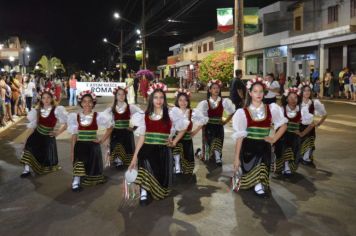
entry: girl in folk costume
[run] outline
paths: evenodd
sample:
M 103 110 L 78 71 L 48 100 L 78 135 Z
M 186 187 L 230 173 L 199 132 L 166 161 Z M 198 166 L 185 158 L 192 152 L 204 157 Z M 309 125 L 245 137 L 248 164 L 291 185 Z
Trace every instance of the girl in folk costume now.
M 302 109 L 304 108 L 308 109 L 310 113 L 316 116 L 321 116 L 320 121 L 316 123 L 314 128 L 312 128 L 310 132 L 302 138 L 301 143 L 301 147 L 302 163 L 306 165 L 313 165 L 313 153 L 315 149 L 315 139 L 316 135 L 315 131 L 315 127 L 319 127 L 323 123 L 327 117 L 327 114 L 324 105 L 317 99 L 312 99 L 312 89 L 313 85 L 308 82 L 302 82 L 299 86 L 300 90 L 301 88 L 302 104 L 301 102 Z M 308 128 L 308 125 L 303 125 L 303 123 L 300 127 L 301 132 Z
M 186 132 L 182 138 L 181 138 L 176 146 L 173 150 L 173 154 L 175 166 L 175 173 L 177 174 L 181 173 L 186 174 L 193 174 L 194 166 L 194 152 L 193 143 L 192 139 L 199 130 L 208 122 L 208 118 L 202 115 L 202 113 L 198 110 L 193 111 L 190 106 L 190 92 L 184 89 L 179 89 L 176 93 L 175 107 L 172 108 L 171 112 L 174 117 L 184 117 L 189 121 L 189 125 Z M 193 126 L 193 121 L 198 127 L 194 130 L 192 130 Z
M 111 134 L 110 143 L 110 153 L 111 157 L 114 161 L 116 168 L 123 165 L 130 165 L 132 158 L 135 148 L 135 144 L 132 127 L 130 129 L 130 121 L 132 116 L 137 112 L 143 112 L 140 108 L 132 104 L 128 104 L 127 97 L 127 93 L 125 89 L 119 87 L 114 89 L 114 102 L 112 108 L 109 108 L 109 113 L 111 113 L 113 120 L 113 130 Z
M 266 190 L 269 186 L 269 170 L 271 163 L 271 145 L 275 143 L 283 134 L 286 130 L 288 120 L 285 118 L 281 109 L 277 104 L 273 103 L 269 105 L 264 104 L 262 100 L 268 88 L 268 82 L 258 77 L 249 81 L 246 86 L 248 90 L 247 95 L 246 107 L 237 110 L 233 117 L 233 125 L 234 133 L 232 137 L 236 142 L 234 170 L 242 172 L 240 189 L 248 189 L 253 187 L 257 196 L 264 197 L 268 196 Z M 274 129 L 277 130 L 274 136 L 269 136 L 272 123 L 274 124 Z
M 78 103 L 83 110 L 79 113 L 70 113 L 68 119 L 68 132 L 72 134 L 71 149 L 71 158 L 73 162 L 73 175 L 72 190 L 76 192 L 81 190 L 81 184 L 86 185 L 94 185 L 105 182 L 103 174 L 103 164 L 100 144 L 104 142 L 109 137 L 111 130 L 112 121 L 110 113 L 106 112 L 94 112 L 93 109 L 96 103 L 96 95 L 92 92 L 90 90 L 81 92 L 78 96 Z M 107 129 L 102 139 L 97 139 L 97 132 L 99 126 Z
M 171 147 L 174 147 L 183 136 L 190 122 L 182 116 L 173 116 L 172 112 L 169 112 L 165 93 L 167 86 L 161 83 L 156 83 L 151 86 L 149 90 L 149 99 L 147 109 L 145 113 L 137 113 L 132 117 L 132 121 L 135 127 L 137 127 L 136 132 L 139 136 L 134 155 L 128 170 L 135 168 L 138 163 L 138 174 L 135 183 L 140 185 L 141 191 L 140 204 L 145 206 L 148 202 L 148 193 L 156 200 L 165 198 L 170 192 L 168 188 L 172 180 L 173 161 Z M 170 137 L 178 130 L 178 134 L 173 141 Z
M 30 122 L 27 126 L 30 134 L 26 140 L 23 155 L 20 161 L 24 166 L 24 170 L 21 177 L 26 177 L 30 176 L 30 167 L 37 174 L 43 174 L 59 170 L 57 149 L 56 142 L 56 137 L 66 129 L 67 113 L 63 106 L 56 106 L 53 93 L 50 89 L 45 89 L 40 92 L 40 101 L 37 109 L 33 109 L 28 113 L 27 117 Z M 58 131 L 53 130 L 58 122 L 63 124 Z
M 231 119 L 235 110 L 235 106 L 230 99 L 221 97 L 221 93 L 222 83 L 220 80 L 209 80 L 208 87 L 207 100 L 201 101 L 197 106 L 196 110 L 201 112 L 203 115 L 209 119 L 207 124 L 203 128 L 203 149 L 202 160 L 209 160 L 211 156 L 214 156 L 215 161 L 218 166 L 222 166 L 222 153 L 224 138 L 224 125 L 228 123 Z M 224 111 L 228 114 L 228 118 L 224 121 L 222 120 Z
M 287 130 L 281 138 L 277 141 L 275 145 L 276 163 L 276 168 L 275 172 L 286 176 L 290 176 L 297 168 L 297 164 L 299 163 L 300 151 L 300 139 L 306 135 L 314 126 L 313 121 L 313 115 L 309 113 L 308 109 L 304 108 L 301 108 L 300 90 L 297 88 L 289 88 L 284 94 L 282 98 L 282 108 L 284 116 L 288 119 Z M 308 127 L 301 132 L 299 131 L 302 124 Z

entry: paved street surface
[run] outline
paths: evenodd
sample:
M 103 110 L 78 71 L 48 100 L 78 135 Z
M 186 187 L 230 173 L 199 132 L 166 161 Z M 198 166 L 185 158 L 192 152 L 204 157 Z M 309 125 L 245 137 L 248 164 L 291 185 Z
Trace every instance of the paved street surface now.
M 233 143 L 230 137 L 232 131 L 231 124 L 226 127 L 224 150 L 224 168 L 216 168 L 196 160 L 196 179 L 176 178 L 171 197 L 161 201 L 155 201 L 147 207 L 140 207 L 137 201 L 123 203 L 123 171 L 112 168 L 105 169 L 104 173 L 108 178 L 108 183 L 94 187 L 88 187 L 79 193 L 72 193 L 70 188 L 72 175 L 69 135 L 65 132 L 57 138 L 61 170 L 52 174 L 24 179 L 19 178 L 23 168 L 18 161 L 20 157 L 25 128 L 25 120 L 5 131 L 0 136 L 0 236 L 25 235 L 136 235 L 250 235 L 356 235 L 356 197 L 356 170 L 356 105 L 325 102 L 329 115 L 326 123 L 317 130 L 316 169 L 301 166 L 293 178 L 289 180 L 271 177 L 272 198 L 265 200 L 256 198 L 251 191 L 241 191 L 237 194 L 229 192 L 229 177 L 232 173 Z M 100 111 L 109 104 L 102 98 L 96 110 Z M 194 140 L 196 148 L 201 142 L 201 135 Z

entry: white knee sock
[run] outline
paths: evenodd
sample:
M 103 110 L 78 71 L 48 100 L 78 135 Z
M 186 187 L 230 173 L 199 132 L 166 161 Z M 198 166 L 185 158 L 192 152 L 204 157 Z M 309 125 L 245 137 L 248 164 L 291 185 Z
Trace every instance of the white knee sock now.
M 289 165 L 289 162 L 287 161 L 285 161 L 284 166 L 284 172 L 288 174 L 288 173 L 292 173 L 291 172 Z
M 310 158 L 311 149 L 309 149 L 304 153 L 303 158 L 303 160 L 309 162 L 311 161 Z
M 147 191 L 145 189 L 141 188 L 141 200 L 146 200 L 147 198 Z
M 216 159 L 216 163 L 221 163 L 222 162 L 221 159 L 221 153 L 219 151 L 215 150 L 214 149 L 215 159 Z
M 180 161 L 180 155 L 174 155 L 175 167 L 176 173 L 180 173 L 181 172 Z
M 27 173 L 30 172 L 30 166 L 26 164 L 25 164 L 23 173 Z
M 80 176 L 74 176 L 72 184 L 72 188 L 78 188 L 80 184 Z
M 260 183 L 259 183 L 255 185 L 254 189 L 257 194 L 264 194 L 265 193 L 263 187 L 264 186 Z

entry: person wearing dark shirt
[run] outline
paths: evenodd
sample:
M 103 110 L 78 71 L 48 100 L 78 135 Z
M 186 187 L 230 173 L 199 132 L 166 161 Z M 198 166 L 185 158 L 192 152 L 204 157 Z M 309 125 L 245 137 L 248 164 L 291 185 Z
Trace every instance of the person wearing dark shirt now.
M 137 104 L 137 94 L 139 86 L 139 78 L 136 76 L 134 76 L 134 83 L 133 85 L 135 97 L 135 104 Z
M 243 106 L 246 90 L 246 88 L 244 84 L 241 79 L 242 77 L 242 70 L 238 70 L 235 70 L 235 76 L 231 82 L 230 87 L 230 98 L 235 105 L 236 109 L 244 107 Z

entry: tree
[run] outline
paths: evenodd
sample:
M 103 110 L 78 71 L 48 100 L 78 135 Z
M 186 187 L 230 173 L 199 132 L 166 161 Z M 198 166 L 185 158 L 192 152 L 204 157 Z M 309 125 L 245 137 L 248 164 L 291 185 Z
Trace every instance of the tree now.
M 35 70 L 47 75 L 57 74 L 65 72 L 65 70 L 64 66 L 59 58 L 53 57 L 49 59 L 48 60 L 47 56 L 42 56 L 40 60 L 36 63 Z
M 205 58 L 203 60 L 199 68 L 199 79 L 204 82 L 208 82 L 211 79 L 218 79 L 225 83 L 229 82 L 233 76 L 233 55 L 232 53 L 221 51 L 223 52 L 217 52 L 213 53 Z

